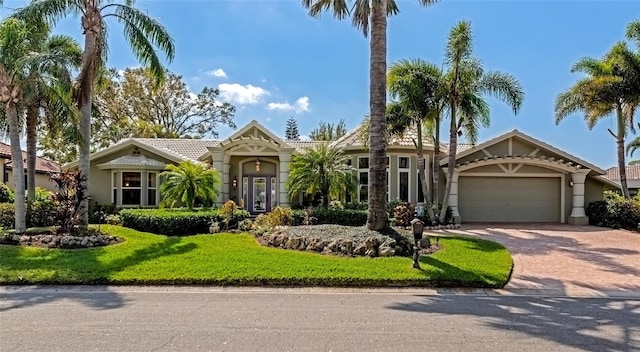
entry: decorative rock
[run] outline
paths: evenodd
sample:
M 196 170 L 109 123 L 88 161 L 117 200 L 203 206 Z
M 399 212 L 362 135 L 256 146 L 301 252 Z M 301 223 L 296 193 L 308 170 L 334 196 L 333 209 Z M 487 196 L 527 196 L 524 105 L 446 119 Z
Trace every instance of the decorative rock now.
M 374 250 L 378 247 L 379 243 L 378 239 L 372 237 L 368 237 L 364 242 L 365 245 L 368 250 Z
M 327 245 L 325 249 L 326 250 L 333 252 L 338 252 L 340 251 L 340 247 L 339 240 L 335 240 Z
M 396 242 L 395 240 L 391 238 L 387 238 L 380 246 L 386 246 L 392 248 L 396 246 Z
M 376 257 L 377 255 L 377 251 L 374 249 L 367 249 L 365 253 L 366 256 L 372 257 Z
M 341 247 L 341 251 L 343 254 L 350 255 L 353 253 L 353 241 L 351 240 L 343 240 L 342 243 Z
M 286 242 L 284 247 L 288 249 L 299 249 L 300 246 L 302 241 L 302 238 L 298 237 L 290 237 Z
M 383 257 L 387 257 L 392 256 L 395 254 L 395 250 L 390 247 L 386 246 L 380 246 L 379 249 L 379 256 Z
M 80 245 L 82 246 L 86 246 L 88 242 L 88 238 L 86 237 L 85 237 L 80 241 Z
M 367 245 L 366 247 L 365 243 L 361 243 L 353 250 L 353 254 L 363 256 L 361 255 L 365 255 L 367 251 Z
M 12 238 L 13 241 L 18 242 L 20 241 L 21 237 L 20 235 L 14 234 Z
M 423 237 L 419 242 L 420 249 L 421 248 L 429 248 L 430 246 L 430 238 L 428 237 Z

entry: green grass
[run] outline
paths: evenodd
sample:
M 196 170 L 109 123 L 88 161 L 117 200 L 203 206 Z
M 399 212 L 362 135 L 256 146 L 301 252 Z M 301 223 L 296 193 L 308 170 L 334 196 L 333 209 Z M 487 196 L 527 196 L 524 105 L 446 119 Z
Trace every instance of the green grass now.
M 305 252 L 263 247 L 250 234 L 225 234 L 170 237 L 140 232 L 122 227 L 102 225 L 103 230 L 126 239 L 123 243 L 107 247 L 69 250 L 35 248 L 0 245 L 0 284 L 202 284 L 227 285 L 354 286 L 434 286 L 501 287 L 507 282 L 512 266 L 511 256 L 505 248 L 496 243 L 477 239 L 459 238 L 443 238 L 439 241 L 445 248 L 433 255 L 421 257 L 422 270 L 412 269 L 412 259 L 403 257 L 375 258 L 346 258 Z

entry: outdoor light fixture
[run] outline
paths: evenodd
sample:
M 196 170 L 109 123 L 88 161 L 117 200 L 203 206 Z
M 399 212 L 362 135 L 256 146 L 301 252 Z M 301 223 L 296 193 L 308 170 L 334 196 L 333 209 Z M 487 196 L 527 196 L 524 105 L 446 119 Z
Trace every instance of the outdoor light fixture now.
M 260 170 L 260 164 L 261 164 L 258 158 L 257 157 L 255 164 L 255 168 L 256 172 L 259 172 Z
M 238 189 L 237 188 L 237 178 L 235 175 L 234 178 L 232 181 L 232 185 L 234 190 Z
M 574 182 L 571 180 L 570 179 L 569 186 L 572 187 L 574 186 Z

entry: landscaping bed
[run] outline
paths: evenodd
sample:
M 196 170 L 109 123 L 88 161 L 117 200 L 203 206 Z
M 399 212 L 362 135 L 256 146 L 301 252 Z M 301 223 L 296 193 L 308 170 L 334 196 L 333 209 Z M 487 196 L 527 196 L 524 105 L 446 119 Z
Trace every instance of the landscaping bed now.
M 256 236 L 260 243 L 266 246 L 295 250 L 319 252 L 323 254 L 354 256 L 382 257 L 397 256 L 408 256 L 412 254 L 413 236 L 408 231 L 397 228 L 386 229 L 382 232 L 370 230 L 363 226 L 320 225 L 306 226 L 281 227 L 274 231 Z M 432 253 L 441 248 L 434 246 L 424 249 L 423 253 Z M 422 244 L 426 246 L 427 241 L 422 241 Z
M 108 234 L 103 233 L 95 229 L 89 229 L 89 233 L 85 235 L 72 234 L 66 233 L 58 233 L 54 230 L 48 229 L 30 229 L 24 234 L 5 233 L 0 235 L 0 244 L 22 246 L 28 246 L 50 248 L 58 248 L 69 249 L 86 248 L 106 246 L 123 242 L 122 238 Z

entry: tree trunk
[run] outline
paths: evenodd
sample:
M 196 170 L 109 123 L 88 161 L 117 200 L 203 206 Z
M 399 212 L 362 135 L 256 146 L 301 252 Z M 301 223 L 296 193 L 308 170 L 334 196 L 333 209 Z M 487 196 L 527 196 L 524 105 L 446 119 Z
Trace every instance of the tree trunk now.
M 36 177 L 36 164 L 37 142 L 37 125 L 39 110 L 39 104 L 35 102 L 27 106 L 26 125 L 26 145 L 27 163 L 26 167 L 27 173 L 27 201 L 30 205 L 35 199 Z
M 79 95 L 80 95 L 79 106 L 80 113 L 79 130 L 80 139 L 78 148 L 79 152 L 79 170 L 81 177 L 80 187 L 84 189 L 84 197 L 79 200 L 78 212 L 79 216 L 80 228 L 86 230 L 88 226 L 89 193 L 90 165 L 91 124 L 92 106 L 92 98 L 95 80 L 95 61 L 102 59 L 95 57 L 98 51 L 97 44 L 97 34 L 90 28 L 85 30 L 85 43 L 82 61 L 83 70 L 86 69 L 84 80 L 81 85 Z
M 381 230 L 387 226 L 386 195 L 386 127 L 385 113 L 386 107 L 386 73 L 387 67 L 386 63 L 387 47 L 386 38 L 387 20 L 386 16 L 387 0 L 372 0 L 371 7 L 370 69 L 370 134 L 369 145 L 370 151 L 369 164 L 369 207 L 367 223 L 368 228 L 374 230 Z
M 616 140 L 617 148 L 617 155 L 621 189 L 624 198 L 630 198 L 630 193 L 629 193 L 626 175 L 625 148 L 625 135 L 626 129 L 625 120 L 622 109 L 619 105 L 617 108 L 617 123 L 618 131 Z
M 434 201 L 436 205 L 440 203 L 439 194 L 439 189 L 440 159 L 440 116 L 439 113 L 436 117 L 435 126 L 434 154 L 433 167 L 433 191 Z M 438 218 L 437 221 L 442 222 L 443 218 Z
M 15 202 L 14 200 L 15 214 L 15 234 L 23 234 L 26 230 L 26 214 L 25 193 L 23 157 L 20 142 L 20 130 L 18 124 L 18 113 L 15 103 L 11 102 L 6 104 L 7 120 L 9 127 L 9 135 L 11 147 L 12 162 L 12 170 L 14 182 Z
M 431 201 L 431 197 L 429 184 L 426 180 L 425 173 L 425 164 L 423 148 L 422 135 L 422 126 L 421 121 L 417 121 L 417 136 L 418 140 L 417 144 L 417 152 L 418 174 L 421 183 L 426 205 L 427 214 L 433 226 L 436 222 L 433 208 L 433 204 Z
M 451 110 L 451 116 L 450 139 L 448 162 L 447 177 L 444 196 L 440 216 L 440 221 L 446 221 L 446 213 L 448 206 L 448 199 L 450 194 L 453 177 L 455 166 L 456 155 L 457 149 L 457 140 L 458 134 L 457 134 L 456 111 L 456 107 L 452 103 Z

